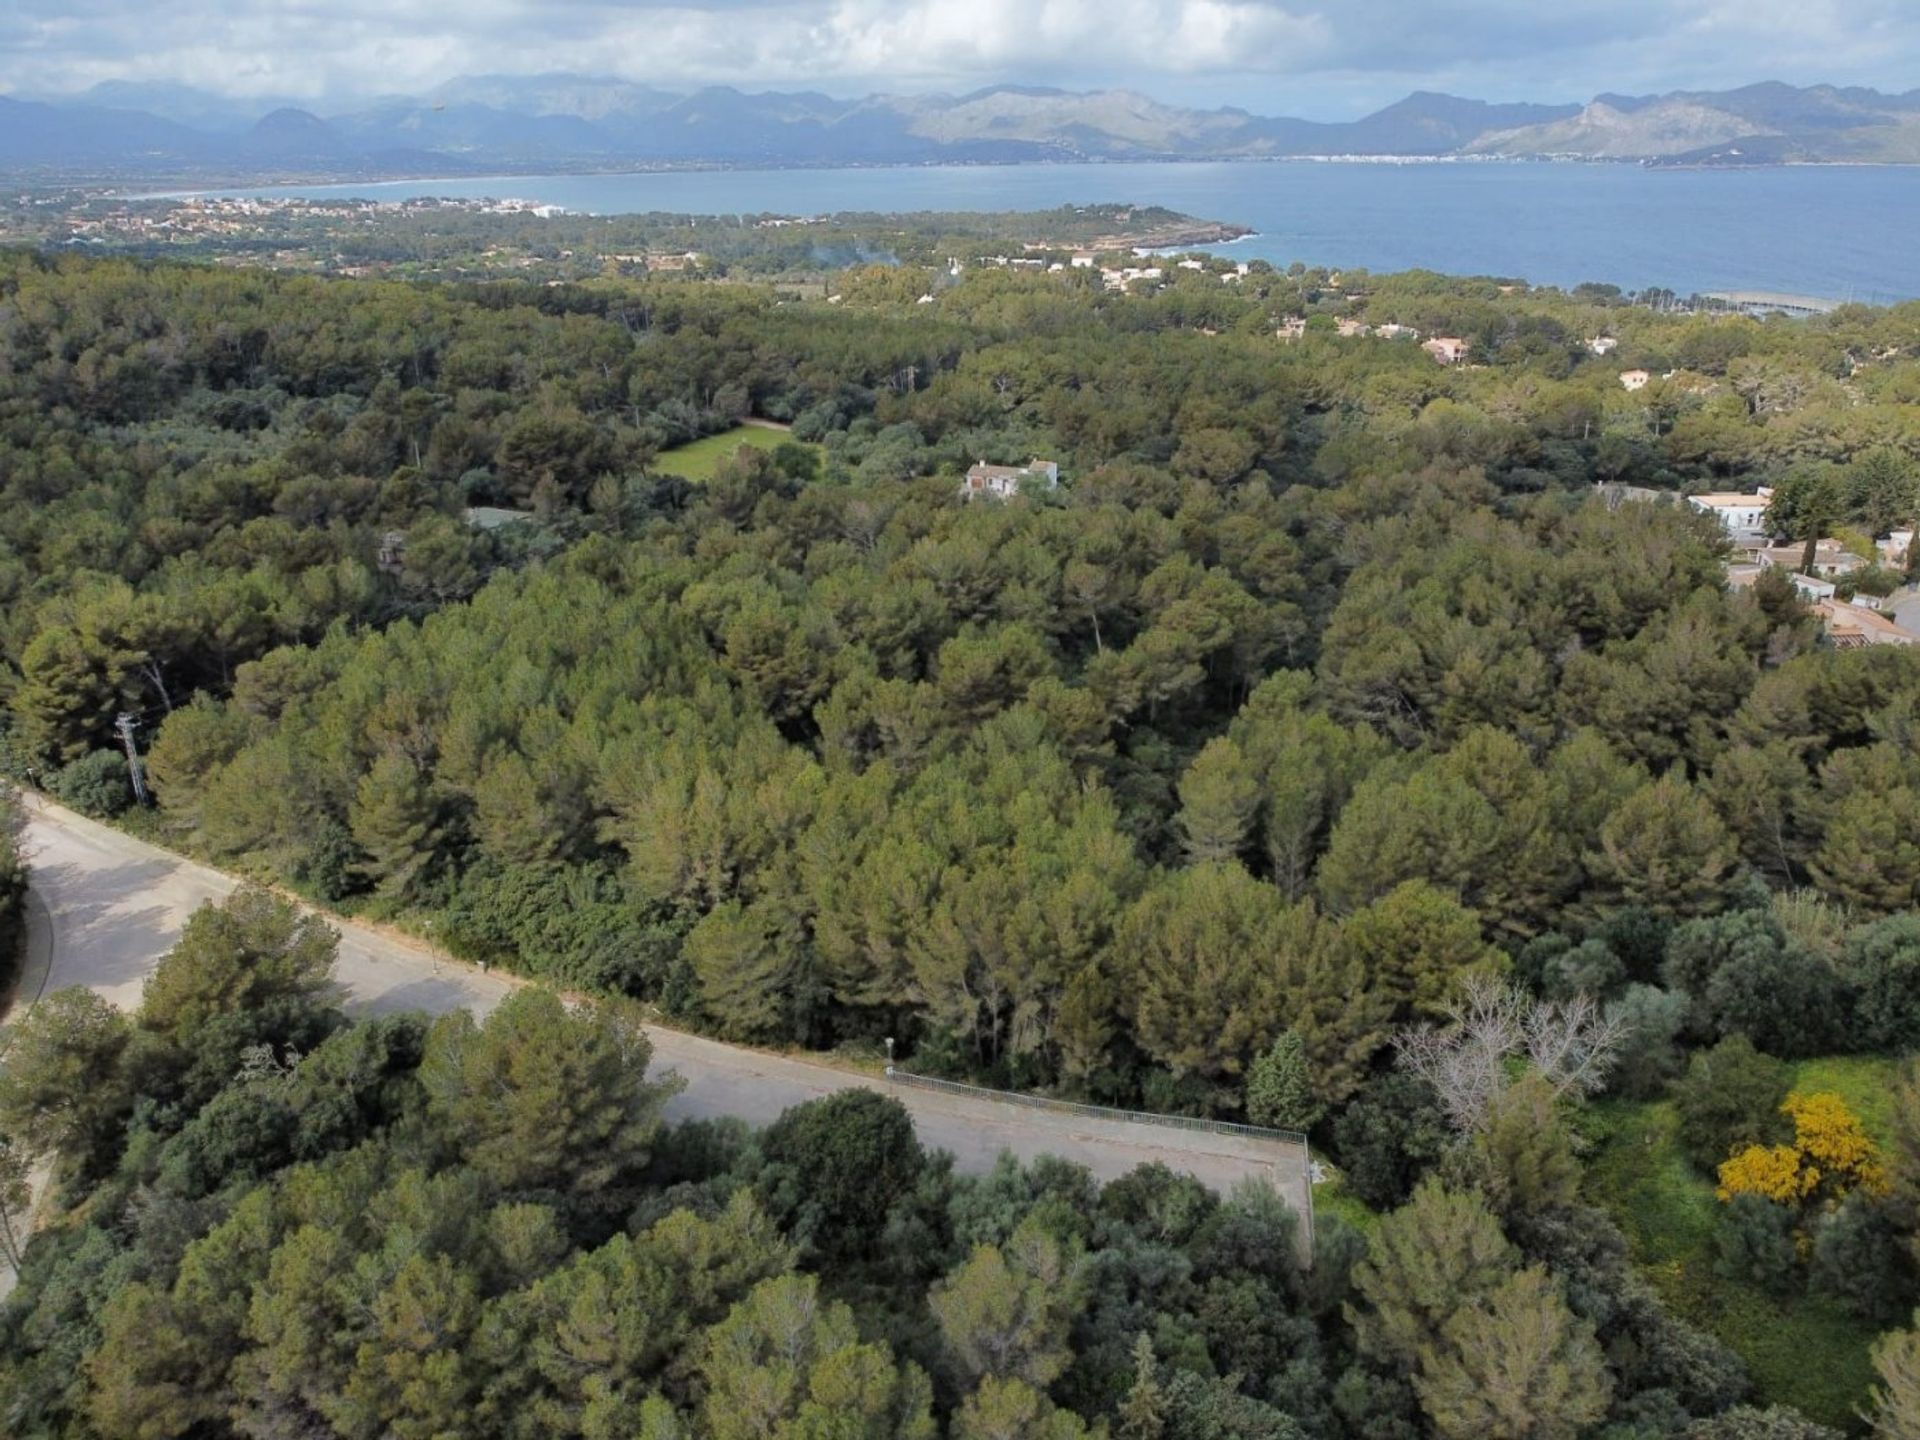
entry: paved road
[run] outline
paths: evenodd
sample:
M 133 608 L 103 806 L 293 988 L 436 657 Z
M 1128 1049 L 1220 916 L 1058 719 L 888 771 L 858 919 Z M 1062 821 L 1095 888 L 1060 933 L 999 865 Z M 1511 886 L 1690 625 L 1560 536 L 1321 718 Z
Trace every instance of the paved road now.
M 908 1089 L 875 1077 L 721 1043 L 662 1027 L 650 1027 L 656 1069 L 671 1068 L 688 1082 L 667 1108 L 670 1119 L 734 1115 L 761 1126 L 793 1104 L 855 1086 L 887 1089 L 909 1108 L 923 1143 L 951 1151 L 962 1172 L 987 1171 L 1004 1150 L 1028 1159 L 1048 1152 L 1083 1163 L 1103 1180 L 1116 1177 L 1156 1159 L 1222 1190 L 1248 1175 L 1269 1178 L 1297 1205 L 1308 1195 L 1303 1149 L 1262 1139 L 1095 1118 L 975 1097 Z M 34 894 L 29 907 L 29 955 L 21 992 L 22 1007 L 47 990 L 86 984 L 123 1009 L 137 1005 L 144 981 L 195 908 L 231 894 L 237 880 L 30 796 L 26 840 Z M 483 1015 L 519 982 L 448 960 L 408 938 L 335 918 L 341 937 L 336 974 L 352 1011 L 373 1014 L 412 1009 L 438 1013 L 465 1006 Z

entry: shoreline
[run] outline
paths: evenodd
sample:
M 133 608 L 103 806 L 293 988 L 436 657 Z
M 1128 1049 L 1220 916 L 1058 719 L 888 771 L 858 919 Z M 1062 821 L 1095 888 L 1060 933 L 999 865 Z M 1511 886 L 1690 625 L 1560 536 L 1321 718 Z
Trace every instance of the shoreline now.
M 774 174 L 778 173 L 1073 168 L 1102 169 L 1120 166 L 1280 165 L 1379 166 L 1593 166 L 1681 172 L 1756 172 L 1799 169 L 1847 169 L 1920 170 L 1920 161 L 1852 160 L 1772 160 L 1748 164 L 1666 160 L 1659 157 L 1602 157 L 1567 155 L 1377 155 L 1345 153 L 1218 156 L 1147 156 L 1111 159 L 1086 157 L 1000 161 L 937 160 L 863 163 L 844 159 L 774 162 L 677 161 L 603 168 L 490 171 L 467 174 L 432 172 L 357 177 L 330 175 L 223 178 L 184 184 L 161 178 L 151 182 L 169 189 L 129 189 L 130 182 L 83 178 L 41 181 L 0 174 L 0 181 L 27 189 L 77 189 L 127 201 L 173 201 L 269 191 L 366 187 L 370 189 L 437 184 L 462 185 L 535 180 L 611 180 L 699 174 Z M 478 197 L 503 201 L 519 197 L 499 195 Z

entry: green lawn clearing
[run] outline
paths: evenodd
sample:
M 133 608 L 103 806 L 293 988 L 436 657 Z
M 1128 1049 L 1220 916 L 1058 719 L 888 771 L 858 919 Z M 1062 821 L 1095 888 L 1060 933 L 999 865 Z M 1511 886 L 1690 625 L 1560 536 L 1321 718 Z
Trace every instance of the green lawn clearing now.
M 771 451 L 784 444 L 797 444 L 786 431 L 767 427 L 742 425 L 730 430 L 661 452 L 654 462 L 653 469 L 659 473 L 678 475 L 692 482 L 703 483 L 711 479 L 722 461 L 744 446 Z M 819 446 L 805 445 L 806 449 L 819 453 Z
M 1798 1062 L 1794 1065 L 1792 1089 L 1803 1094 L 1830 1092 L 1838 1094 L 1860 1119 L 1865 1129 L 1883 1148 L 1892 1141 L 1892 1093 L 1898 1079 L 1899 1063 L 1886 1057 L 1865 1055 L 1824 1057 Z
M 1678 1113 L 1671 1102 L 1644 1103 L 1612 1102 L 1594 1107 L 1590 1132 L 1596 1142 L 1589 1169 L 1590 1197 L 1607 1208 L 1626 1232 L 1633 1255 L 1667 1305 L 1681 1317 L 1717 1336 L 1744 1358 L 1762 1403 L 1788 1403 L 1819 1422 L 1847 1430 L 1859 1429 L 1858 1412 L 1874 1379 L 1867 1349 L 1878 1331 L 1827 1300 L 1806 1295 L 1780 1299 L 1748 1285 L 1726 1281 L 1713 1272 L 1713 1238 L 1719 1207 L 1711 1181 L 1693 1168 L 1678 1143 Z M 1875 1131 L 1886 1106 L 1869 1104 L 1867 1069 L 1878 1062 L 1848 1059 L 1805 1062 L 1795 1075 L 1798 1089 L 1838 1091 Z
M 1317 1216 L 1330 1216 L 1335 1217 L 1365 1234 L 1378 1223 L 1380 1216 L 1358 1197 L 1348 1191 L 1343 1180 L 1336 1176 L 1313 1188 L 1312 1202 Z

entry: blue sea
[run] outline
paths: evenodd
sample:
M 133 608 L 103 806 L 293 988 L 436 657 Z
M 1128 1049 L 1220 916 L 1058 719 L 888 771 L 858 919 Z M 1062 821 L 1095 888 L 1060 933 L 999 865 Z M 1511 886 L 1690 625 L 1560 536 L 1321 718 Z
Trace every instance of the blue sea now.
M 327 196 L 509 198 L 554 204 L 585 213 L 818 214 L 838 211 L 1013 210 L 1113 201 L 1167 206 L 1202 218 L 1250 226 L 1258 233 L 1222 252 L 1269 261 L 1497 275 L 1559 285 L 1602 280 L 1630 289 L 1665 286 L 1682 294 L 1745 288 L 1881 304 L 1920 295 L 1920 167 L 1807 166 L 1729 170 L 1653 169 L 1627 164 L 1288 161 L 686 171 L 601 175 L 545 175 L 246 189 L 222 194 Z

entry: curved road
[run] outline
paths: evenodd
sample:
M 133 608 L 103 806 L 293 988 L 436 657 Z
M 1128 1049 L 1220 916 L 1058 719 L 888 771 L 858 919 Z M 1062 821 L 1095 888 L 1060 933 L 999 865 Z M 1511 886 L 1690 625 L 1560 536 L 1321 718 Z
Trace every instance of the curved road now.
M 886 1080 L 650 1026 L 655 1070 L 674 1069 L 688 1082 L 666 1109 L 671 1120 L 732 1115 L 763 1126 L 791 1105 L 854 1086 L 889 1090 L 909 1108 L 923 1143 L 951 1151 L 960 1171 L 985 1172 L 1005 1150 L 1027 1160 L 1047 1152 L 1085 1164 L 1103 1181 L 1157 1159 L 1222 1191 L 1246 1176 L 1269 1178 L 1296 1207 L 1307 1203 L 1304 1148 L 1282 1142 L 1087 1116 L 991 1099 L 889 1086 Z M 31 870 L 28 957 L 19 996 L 21 1010 L 47 990 L 86 984 L 122 1009 L 137 1006 L 145 978 L 175 941 L 186 918 L 201 905 L 233 893 L 237 879 L 83 818 L 41 797 L 27 795 L 25 843 Z M 411 1009 L 440 1013 L 462 1006 L 484 1015 L 520 981 L 456 963 L 407 938 L 329 915 L 341 935 L 336 973 L 351 1011 L 373 1014 Z

